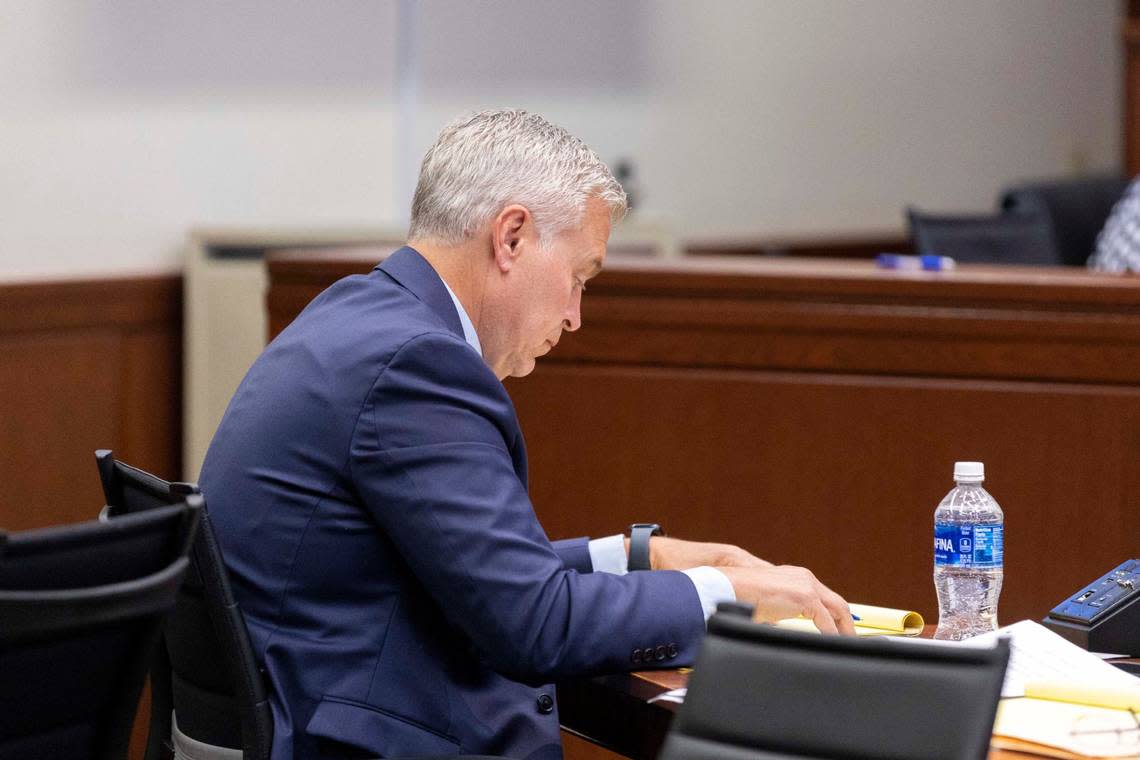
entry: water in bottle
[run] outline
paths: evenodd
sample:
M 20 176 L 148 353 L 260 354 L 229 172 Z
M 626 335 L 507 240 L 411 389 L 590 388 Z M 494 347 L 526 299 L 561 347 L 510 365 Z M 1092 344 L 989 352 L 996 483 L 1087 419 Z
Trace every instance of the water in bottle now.
M 940 503 L 934 514 L 934 578 L 939 604 L 939 619 L 934 639 L 959 640 L 996 629 L 998 600 L 1003 580 L 1003 512 L 991 495 L 983 488 L 984 466 L 982 462 L 956 462 L 954 469 L 955 486 Z

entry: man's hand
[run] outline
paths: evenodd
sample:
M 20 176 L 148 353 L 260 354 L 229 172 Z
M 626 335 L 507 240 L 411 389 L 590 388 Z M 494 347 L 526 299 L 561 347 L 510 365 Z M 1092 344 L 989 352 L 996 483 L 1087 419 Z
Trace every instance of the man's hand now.
M 761 622 L 773 622 L 802 615 L 813 620 L 821 632 L 854 634 L 854 626 L 849 606 L 845 600 L 820 582 L 805 568 L 784 565 L 776 566 L 734 545 L 688 541 L 655 535 L 649 542 L 651 568 L 655 570 L 683 570 L 701 566 L 711 566 L 723 572 L 733 586 L 738 601 L 756 606 L 755 619 Z M 626 539 L 627 554 L 630 540 Z
M 811 619 L 822 633 L 854 634 L 854 625 L 848 602 L 824 585 L 809 570 L 799 567 L 782 565 L 763 567 L 717 567 L 728 577 L 740 602 L 755 605 L 754 619 L 761 622 L 774 622 L 781 619 L 802 616 Z
M 727 544 L 688 541 L 661 536 L 654 536 L 649 539 L 650 565 L 653 570 L 685 570 L 700 566 L 725 567 L 772 567 L 771 563 L 757 557 L 739 547 Z M 629 541 L 627 537 L 626 542 L 626 550 L 628 555 Z

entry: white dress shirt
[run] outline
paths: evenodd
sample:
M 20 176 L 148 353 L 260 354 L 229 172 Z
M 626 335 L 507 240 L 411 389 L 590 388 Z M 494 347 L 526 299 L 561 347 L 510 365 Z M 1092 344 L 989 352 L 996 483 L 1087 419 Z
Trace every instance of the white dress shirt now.
M 1114 272 L 1140 272 L 1140 179 L 1132 181 L 1121 198 L 1114 206 L 1097 238 L 1095 248 L 1087 263 L 1090 269 Z

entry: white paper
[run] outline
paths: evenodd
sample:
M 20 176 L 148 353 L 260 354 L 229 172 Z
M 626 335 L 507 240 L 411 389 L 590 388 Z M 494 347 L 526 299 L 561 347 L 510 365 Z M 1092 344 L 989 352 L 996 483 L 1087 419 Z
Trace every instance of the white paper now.
M 679 688 L 664 692 L 648 700 L 649 702 L 664 701 L 674 702 L 679 704 L 683 702 L 687 692 L 687 687 Z
M 1138 687 L 1140 679 L 1111 665 L 1032 620 L 1024 620 L 990 633 L 983 634 L 960 643 L 968 645 L 991 644 L 1000 636 L 1006 636 L 1010 639 L 1011 654 L 1002 690 L 1002 697 L 1024 697 L 1026 683 L 1039 681 L 1056 682 L 1077 682 L 1104 687 Z

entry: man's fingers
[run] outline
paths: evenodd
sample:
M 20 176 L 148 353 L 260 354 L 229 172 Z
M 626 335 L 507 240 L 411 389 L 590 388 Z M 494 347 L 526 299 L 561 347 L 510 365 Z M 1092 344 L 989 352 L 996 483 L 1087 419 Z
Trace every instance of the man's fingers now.
M 842 597 L 821 584 L 821 598 L 824 605 L 835 622 L 839 632 L 848 635 L 855 635 L 854 623 L 849 605 Z
M 838 632 L 847 635 L 854 635 L 856 633 L 852 616 L 848 607 L 844 605 L 845 612 L 839 614 L 835 619 L 837 624 Z
M 772 622 L 799 614 L 810 619 L 822 633 L 853 635 L 855 631 L 849 606 L 844 599 L 821 583 L 807 570 L 799 567 L 783 566 L 770 568 L 725 566 L 720 568 L 730 580 L 739 600 L 755 604 L 754 620 Z
M 838 634 L 839 632 L 830 610 L 820 601 L 814 607 L 812 611 L 812 620 L 821 633 L 830 634 Z

